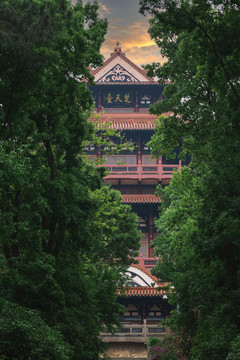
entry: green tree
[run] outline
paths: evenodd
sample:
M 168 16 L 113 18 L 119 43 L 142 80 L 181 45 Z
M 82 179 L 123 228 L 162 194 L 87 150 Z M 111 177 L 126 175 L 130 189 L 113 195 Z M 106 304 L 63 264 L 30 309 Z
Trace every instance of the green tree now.
M 65 360 L 69 359 L 70 351 L 69 343 L 64 342 L 62 334 L 49 326 L 42 320 L 37 311 L 24 308 L 16 304 L 1 301 L 0 329 L 1 343 L 1 354 L 3 353 L 8 355 L 6 359 L 16 360 L 17 359 L 25 360 L 27 355 L 31 359 L 38 359 L 42 358 L 51 359 L 58 359 Z
M 89 68 L 100 65 L 102 58 L 99 52 L 107 27 L 106 21 L 98 18 L 96 3 L 83 5 L 80 0 L 74 7 L 68 0 L 18 0 L 3 0 L 0 5 L 0 46 L 1 50 L 0 63 L 1 72 L 0 93 L 1 104 L 0 109 L 1 124 L 0 159 L 0 246 L 1 252 L 0 293 L 1 303 L 0 320 L 2 324 L 10 311 L 17 315 L 10 317 L 0 336 L 0 354 L 13 359 L 21 359 L 29 357 L 36 359 L 97 359 L 104 349 L 99 334 L 104 322 L 111 328 L 121 307 L 116 303 L 116 287 L 125 281 L 120 271 L 124 271 L 139 244 L 139 236 L 135 217 L 127 207 L 122 206 L 119 194 L 103 186 L 104 171 L 89 165 L 81 154 L 86 141 L 91 141 L 94 137 L 93 127 L 88 120 L 93 104 L 92 96 L 86 85 L 92 81 Z M 18 346 L 13 345 L 15 332 L 23 333 L 23 342 L 18 341 Z
M 175 325 L 186 354 L 192 359 L 225 359 L 229 351 L 231 342 L 239 331 L 240 326 L 239 307 L 240 290 L 239 285 L 240 184 L 239 180 L 240 166 L 239 144 L 240 134 L 239 122 L 240 108 L 239 61 L 240 49 L 236 42 L 240 24 L 239 2 L 235 1 L 176 1 L 140 0 L 141 12 L 152 15 L 150 22 L 150 35 L 155 39 L 167 61 L 162 65 L 156 63 L 149 67 L 151 74 L 159 77 L 160 81 L 170 80 L 164 91 L 165 99 L 150 110 L 154 113 L 160 114 L 165 111 L 171 111 L 172 115 L 168 118 L 160 117 L 157 123 L 156 133 L 152 139 L 151 145 L 155 156 L 165 154 L 171 158 L 174 149 L 178 148 L 183 162 L 188 154 L 192 159 L 189 167 L 184 169 L 181 174 L 176 174 L 170 186 L 161 191 L 163 199 L 162 212 L 157 223 L 161 234 L 155 244 L 156 252 L 163 260 L 155 271 L 160 278 L 170 281 L 174 287 L 172 301 L 177 305 L 177 309 L 172 315 L 172 325 Z

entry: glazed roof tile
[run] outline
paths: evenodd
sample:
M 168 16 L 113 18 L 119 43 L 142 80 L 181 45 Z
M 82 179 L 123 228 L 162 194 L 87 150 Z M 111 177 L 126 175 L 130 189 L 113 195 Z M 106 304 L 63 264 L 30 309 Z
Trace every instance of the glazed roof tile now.
M 98 127 L 101 128 L 101 125 L 105 125 L 109 123 L 109 128 L 117 130 L 154 130 L 155 126 L 154 120 L 157 120 L 157 116 L 146 113 L 115 113 L 117 114 L 110 113 L 106 113 L 102 115 L 100 119 L 96 118 L 91 118 L 91 121 L 98 124 Z M 162 115 L 169 116 L 172 114 L 169 112 Z
M 160 197 L 158 197 L 153 194 L 123 194 L 122 197 L 122 202 L 125 203 L 160 203 L 161 201 Z
M 130 287 L 123 289 L 126 291 L 119 290 L 118 293 L 119 296 L 125 296 L 125 295 L 129 296 L 150 297 L 157 296 L 161 296 L 165 295 L 165 289 L 164 287 L 168 284 L 166 283 L 161 283 L 159 279 L 151 274 L 149 270 L 138 264 L 132 264 L 131 267 L 134 267 L 140 270 L 152 278 L 152 280 L 159 286 L 155 287 L 144 287 L 138 286 L 134 287 Z
M 146 297 L 161 296 L 165 295 L 165 290 L 157 288 L 151 287 L 132 287 L 125 290 L 127 291 L 124 294 L 124 295 L 131 296 L 137 296 L 142 297 L 142 296 Z M 119 291 L 118 295 L 122 296 L 122 293 Z
M 134 287 L 130 289 L 127 292 L 129 296 L 155 296 L 164 295 L 165 292 L 161 289 L 160 291 L 158 288 L 151 287 L 153 288 L 147 287 Z
M 115 114 L 104 114 L 102 115 L 100 120 L 98 119 L 91 119 L 91 121 L 96 122 L 98 123 L 98 127 L 101 128 L 101 125 L 105 125 L 109 123 L 109 127 L 112 129 L 121 130 L 151 130 L 155 128 L 155 125 L 153 121 L 156 120 L 156 116 L 155 116 L 148 114 L 141 114 L 137 113 L 127 114 L 128 113 L 122 114 L 117 114 L 119 113 Z

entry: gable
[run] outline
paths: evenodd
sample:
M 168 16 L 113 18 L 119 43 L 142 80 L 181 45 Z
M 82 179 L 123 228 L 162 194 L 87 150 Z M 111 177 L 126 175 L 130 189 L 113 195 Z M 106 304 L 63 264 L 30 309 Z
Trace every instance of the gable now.
M 130 60 L 126 57 L 124 53 L 121 52 L 121 47 L 116 47 L 114 53 L 112 53 L 111 57 L 104 62 L 103 66 L 100 67 L 92 71 L 92 75 L 93 75 L 97 84 L 104 84 L 113 83 L 117 84 L 126 83 L 130 83 L 134 84 L 143 82 L 146 83 L 152 83 L 155 81 L 147 76 L 145 71 L 136 65 Z
M 140 81 L 122 66 L 118 63 L 111 69 L 100 78 L 97 82 L 99 83 L 106 82 L 110 83 L 129 82 L 140 82 Z

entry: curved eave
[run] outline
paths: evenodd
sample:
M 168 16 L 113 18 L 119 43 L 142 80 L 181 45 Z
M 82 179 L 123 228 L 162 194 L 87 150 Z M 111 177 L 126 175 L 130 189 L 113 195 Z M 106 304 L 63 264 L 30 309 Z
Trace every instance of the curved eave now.
M 131 267 L 128 269 L 134 268 L 141 271 L 142 272 L 151 278 L 152 281 L 157 284 L 159 283 L 159 279 L 156 276 L 152 275 L 150 271 L 144 267 L 138 264 L 131 264 Z
M 127 121 L 113 121 L 109 126 L 110 129 L 121 130 L 153 130 L 155 129 L 155 125 L 154 123 L 144 122 L 137 122 L 129 121 L 125 120 Z
M 149 287 L 131 287 L 133 288 L 125 289 L 127 290 L 123 293 L 119 292 L 118 295 L 119 296 L 138 297 L 154 297 L 159 296 L 163 297 L 165 294 L 165 290 L 157 288 Z
M 122 197 L 122 201 L 123 203 L 136 204 L 144 204 L 148 203 L 149 204 L 160 203 L 161 201 L 160 197 L 150 194 L 123 194 Z
M 131 113 L 131 114 L 126 113 L 118 114 L 106 113 L 102 115 L 100 119 L 91 118 L 93 119 L 89 120 L 91 121 L 98 124 L 98 128 L 101 129 L 101 127 L 105 127 L 108 124 L 109 129 L 122 130 L 153 130 L 155 127 L 154 121 L 158 117 L 148 114 Z
M 96 124 L 97 122 L 99 130 L 107 124 L 109 124 L 109 129 L 122 130 L 154 130 L 155 126 L 154 120 L 156 120 L 157 116 L 146 113 L 106 113 L 102 115 L 100 119 L 92 118 L 89 120 Z M 172 114 L 170 112 L 162 114 L 168 117 Z

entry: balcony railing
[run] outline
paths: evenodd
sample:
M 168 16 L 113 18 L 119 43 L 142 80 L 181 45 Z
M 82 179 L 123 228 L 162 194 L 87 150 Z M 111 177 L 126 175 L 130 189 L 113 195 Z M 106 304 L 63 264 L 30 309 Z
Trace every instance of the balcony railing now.
M 163 164 L 153 165 L 130 165 L 105 165 L 109 173 L 107 174 L 106 179 L 118 179 L 119 177 L 123 178 L 136 179 L 142 180 L 140 179 L 154 178 L 159 180 L 164 179 L 168 179 L 172 178 L 174 171 L 180 171 L 181 167 L 181 164 L 177 165 L 168 165 Z M 103 165 L 98 165 L 101 166 Z
M 135 342 L 146 343 L 148 337 L 152 336 L 154 337 L 163 338 L 170 335 L 170 328 L 165 327 L 154 324 L 147 324 L 145 319 L 143 324 L 124 324 L 122 328 L 118 329 L 113 333 L 108 333 L 106 329 L 100 334 L 104 342 Z
M 156 266 L 158 260 L 155 258 L 149 257 L 147 258 L 143 258 L 140 254 L 140 257 L 134 259 L 137 260 L 139 265 L 143 266 L 145 268 L 150 270 Z

